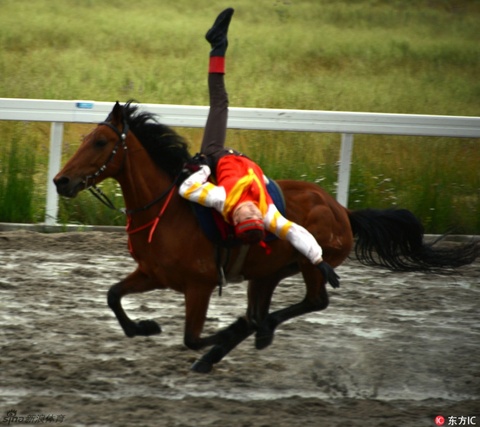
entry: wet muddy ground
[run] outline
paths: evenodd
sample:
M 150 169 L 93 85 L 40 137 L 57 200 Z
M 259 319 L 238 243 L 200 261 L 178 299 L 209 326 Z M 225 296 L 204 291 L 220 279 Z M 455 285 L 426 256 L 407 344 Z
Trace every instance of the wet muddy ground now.
M 133 319 L 156 319 L 164 329 L 160 336 L 126 339 L 106 303 L 106 290 L 135 268 L 126 248 L 126 236 L 122 233 L 97 232 L 44 234 L 28 231 L 0 231 L 0 424 L 18 425 L 36 419 L 67 426 L 230 426 L 236 427 L 299 426 L 353 427 L 358 426 L 434 426 L 434 416 L 456 417 L 458 423 L 462 415 L 480 426 L 480 260 L 462 271 L 463 275 L 448 277 L 411 273 L 401 274 L 365 267 L 351 260 L 337 269 L 341 279 L 341 289 L 330 291 L 331 303 L 326 311 L 304 316 L 281 326 L 271 347 L 261 351 L 255 351 L 252 338 L 245 341 L 206 376 L 189 372 L 190 365 L 202 354 L 187 349 L 182 345 L 184 315 L 182 296 L 170 291 L 159 291 L 125 298 L 124 305 Z M 216 293 L 212 298 L 206 330 L 211 331 L 226 326 L 245 310 L 246 284 L 228 284 L 220 298 Z M 275 295 L 273 308 L 282 307 L 303 298 L 303 284 L 300 276 L 282 282 Z

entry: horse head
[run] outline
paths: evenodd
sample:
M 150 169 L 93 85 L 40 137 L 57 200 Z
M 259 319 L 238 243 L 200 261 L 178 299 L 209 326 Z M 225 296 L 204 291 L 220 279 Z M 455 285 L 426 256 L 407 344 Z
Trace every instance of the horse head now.
M 129 128 L 124 112 L 124 108 L 117 102 L 106 120 L 102 122 L 85 137 L 77 151 L 53 180 L 57 188 L 57 192 L 63 196 L 73 198 L 81 191 L 101 182 L 105 179 L 118 173 L 122 166 L 126 155 L 126 140 Z

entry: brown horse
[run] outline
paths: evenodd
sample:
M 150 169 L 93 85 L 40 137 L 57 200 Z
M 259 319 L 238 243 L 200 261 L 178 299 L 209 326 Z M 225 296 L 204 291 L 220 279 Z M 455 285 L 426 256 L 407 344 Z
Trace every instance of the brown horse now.
M 59 195 L 75 197 L 79 191 L 89 188 L 109 177 L 118 181 L 122 189 L 128 218 L 129 248 L 138 265 L 137 269 L 120 282 L 112 286 L 108 293 L 108 303 L 128 337 L 153 335 L 161 332 L 159 325 L 151 320 L 135 322 L 128 317 L 121 305 L 122 296 L 168 287 L 184 294 L 186 308 L 184 343 L 190 349 L 212 348 L 191 367 L 196 372 L 207 372 L 236 346 L 254 332 L 256 348 L 262 349 L 272 342 L 276 327 L 286 320 L 313 311 L 325 309 L 329 303 L 325 277 L 287 242 L 278 239 L 269 243 L 269 253 L 260 245 L 250 246 L 241 273 L 248 282 L 248 306 L 245 316 L 232 323 L 229 327 L 210 336 L 201 337 L 211 295 L 218 282 L 216 247 L 204 234 L 189 203 L 177 194 L 177 185 L 184 163 L 191 159 L 184 140 L 170 128 L 157 122 L 152 114 L 140 110 L 129 103 L 122 106 L 117 102 L 109 116 L 86 136 L 78 150 L 54 179 Z M 351 252 L 357 236 L 355 255 L 364 263 L 402 271 L 449 272 L 456 267 L 473 262 L 479 252 L 479 244 L 472 243 L 453 250 L 434 247 L 423 242 L 423 227 L 408 210 L 374 210 L 348 211 L 322 189 L 312 183 L 283 180 L 278 182 L 286 199 L 286 217 L 305 227 L 312 233 L 324 250 L 324 259 L 333 267 L 339 266 Z M 302 272 L 306 288 L 305 297 L 299 302 L 283 309 L 269 313 L 273 292 L 281 279 Z M 239 254 L 240 248 L 232 249 L 225 271 L 229 271 Z

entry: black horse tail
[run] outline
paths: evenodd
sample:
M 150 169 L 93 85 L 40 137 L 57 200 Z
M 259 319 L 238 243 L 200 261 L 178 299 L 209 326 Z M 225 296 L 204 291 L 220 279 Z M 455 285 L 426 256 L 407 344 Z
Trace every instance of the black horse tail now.
M 438 245 L 442 237 L 429 244 L 424 241 L 424 229 L 419 219 L 412 213 L 405 209 L 395 209 L 381 210 L 368 209 L 348 212 L 353 233 L 356 238 L 355 249 L 355 254 L 358 260 L 365 265 L 385 267 L 393 271 L 407 271 L 430 272 L 438 274 L 453 274 L 456 268 L 470 264 L 480 255 L 480 241 L 473 240 L 468 243 L 449 245 Z

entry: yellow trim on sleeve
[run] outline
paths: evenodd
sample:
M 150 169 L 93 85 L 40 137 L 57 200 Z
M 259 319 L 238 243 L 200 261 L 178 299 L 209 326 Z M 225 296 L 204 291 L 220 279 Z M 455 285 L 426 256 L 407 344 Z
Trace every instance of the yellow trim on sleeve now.
M 215 187 L 212 183 L 208 182 L 203 185 L 203 188 L 199 197 L 198 203 L 202 205 L 205 205 L 205 201 L 207 197 L 209 192 Z
M 292 223 L 291 221 L 287 221 L 283 226 L 280 231 L 279 236 L 280 239 L 285 240 L 288 232 L 292 225 Z
M 184 196 L 186 199 L 190 199 L 191 194 L 200 187 L 201 184 L 197 183 L 194 183 L 185 191 Z

